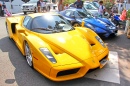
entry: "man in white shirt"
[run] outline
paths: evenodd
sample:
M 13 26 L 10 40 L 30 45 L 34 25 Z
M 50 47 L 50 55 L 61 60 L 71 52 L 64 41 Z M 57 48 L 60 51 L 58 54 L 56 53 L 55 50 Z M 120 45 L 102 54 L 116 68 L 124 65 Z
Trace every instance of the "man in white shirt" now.
M 100 5 L 98 10 L 100 18 L 101 17 L 103 17 L 103 15 L 105 12 L 105 7 L 103 5 L 103 1 L 100 1 L 99 3 Z

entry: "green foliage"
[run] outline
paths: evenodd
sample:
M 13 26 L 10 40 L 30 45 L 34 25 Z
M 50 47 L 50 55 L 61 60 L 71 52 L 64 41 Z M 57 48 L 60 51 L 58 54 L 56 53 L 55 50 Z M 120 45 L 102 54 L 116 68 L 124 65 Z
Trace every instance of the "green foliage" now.
M 106 9 L 109 9 L 107 10 L 111 9 L 114 4 L 110 2 L 106 2 L 105 5 Z
M 113 7 L 115 0 L 106 0 L 104 3 L 104 4 L 107 10 L 108 9 L 109 10 Z

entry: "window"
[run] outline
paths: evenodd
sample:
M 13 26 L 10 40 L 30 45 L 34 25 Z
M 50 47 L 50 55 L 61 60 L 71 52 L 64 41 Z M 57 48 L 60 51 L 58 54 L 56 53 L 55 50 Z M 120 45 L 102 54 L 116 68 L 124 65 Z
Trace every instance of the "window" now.
M 65 12 L 65 16 L 69 17 L 70 16 L 72 11 L 68 10 Z
M 74 12 L 75 18 L 79 18 L 80 17 L 78 13 L 76 12 Z
M 23 26 L 29 29 L 30 29 L 30 26 L 32 18 L 28 16 L 27 15 L 24 19 L 23 24 Z
M 46 15 L 42 16 L 39 16 L 34 18 L 32 22 L 32 29 L 31 30 L 35 32 L 47 34 L 54 33 L 62 32 L 69 31 L 74 29 L 67 20 L 62 17 L 63 16 L 51 15 Z
M 87 9 L 92 10 L 97 10 L 97 8 L 91 4 L 86 4 L 83 6 Z

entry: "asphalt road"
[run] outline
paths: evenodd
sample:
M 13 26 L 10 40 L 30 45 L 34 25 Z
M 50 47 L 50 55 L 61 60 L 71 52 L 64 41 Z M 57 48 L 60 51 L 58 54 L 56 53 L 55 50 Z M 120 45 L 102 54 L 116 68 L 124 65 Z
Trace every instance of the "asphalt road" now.
M 130 39 L 127 39 L 123 32 L 123 29 L 120 29 L 118 33 L 118 36 L 114 38 L 104 39 L 105 42 L 108 46 L 110 51 L 114 51 L 118 52 L 119 58 L 120 79 L 120 84 L 118 84 L 102 81 L 86 78 L 85 77 L 73 80 L 61 82 L 55 82 L 51 81 L 43 76 L 35 70 L 30 68 L 27 64 L 26 60 L 25 59 L 20 52 L 13 41 L 11 41 L 8 37 L 5 26 L 5 18 L 0 18 L 0 86 L 130 86 Z

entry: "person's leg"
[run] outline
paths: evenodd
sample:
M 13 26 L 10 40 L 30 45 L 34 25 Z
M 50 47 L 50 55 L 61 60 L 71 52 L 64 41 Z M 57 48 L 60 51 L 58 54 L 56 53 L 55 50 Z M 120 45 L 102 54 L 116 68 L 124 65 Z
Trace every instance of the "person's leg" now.
M 127 38 L 130 38 L 130 28 L 129 26 L 127 33 Z
M 126 23 L 125 29 L 124 33 L 126 34 L 129 26 L 129 20 L 127 20 Z
M 2 10 L 2 16 L 4 16 L 4 10 Z
M 38 6 L 38 12 L 40 12 L 40 6 Z
M 45 7 L 43 7 L 43 12 L 45 12 Z
M 2 16 L 2 7 L 0 7 L 0 16 Z

